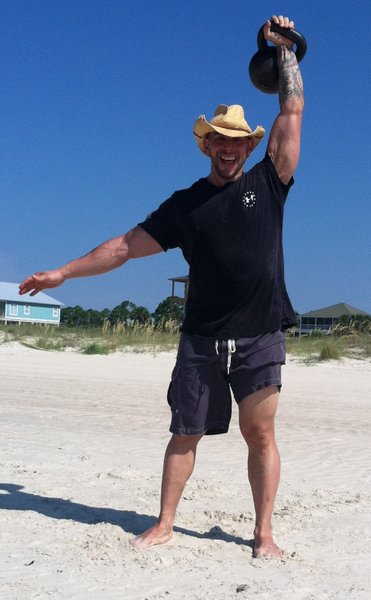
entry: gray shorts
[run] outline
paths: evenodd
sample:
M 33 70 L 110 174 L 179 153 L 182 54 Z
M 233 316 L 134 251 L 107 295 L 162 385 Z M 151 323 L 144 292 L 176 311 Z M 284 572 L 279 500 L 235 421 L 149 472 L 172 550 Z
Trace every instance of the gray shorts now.
M 181 333 L 177 358 L 168 392 L 168 400 L 172 414 L 170 429 L 171 433 L 194 435 L 227 433 L 231 417 L 231 390 L 237 403 L 247 396 L 265 387 L 274 386 L 281 388 L 281 366 L 285 361 L 285 335 L 280 331 L 249 338 L 240 338 L 236 340 L 218 340 Z

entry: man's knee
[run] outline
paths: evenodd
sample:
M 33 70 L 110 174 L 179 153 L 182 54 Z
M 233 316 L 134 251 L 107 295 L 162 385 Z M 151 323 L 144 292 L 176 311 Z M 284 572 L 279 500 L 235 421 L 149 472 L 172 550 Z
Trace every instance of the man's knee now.
M 249 447 L 254 447 L 262 449 L 267 448 L 275 441 L 275 429 L 274 420 L 278 404 L 279 394 L 277 387 L 271 386 L 260 390 L 250 396 L 246 397 L 239 405 L 239 422 L 241 432 Z
M 250 449 L 256 449 L 262 452 L 266 449 L 269 449 L 275 442 L 274 423 L 268 425 L 266 422 L 264 425 L 258 424 L 245 425 L 241 424 L 240 426 L 241 432 L 246 442 Z
M 184 454 L 192 450 L 196 449 L 198 443 L 203 436 L 204 435 L 189 435 L 173 434 L 171 438 L 169 443 L 169 447 L 174 451 L 180 454 Z

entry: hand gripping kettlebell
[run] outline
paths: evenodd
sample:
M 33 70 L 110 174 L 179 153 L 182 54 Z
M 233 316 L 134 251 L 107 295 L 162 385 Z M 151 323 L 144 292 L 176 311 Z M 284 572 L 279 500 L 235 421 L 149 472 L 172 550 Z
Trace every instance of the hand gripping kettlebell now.
M 251 59 L 249 66 L 249 76 L 254 86 L 261 91 L 270 94 L 274 94 L 278 93 L 279 83 L 279 74 L 277 62 L 277 46 L 269 46 L 267 41 L 264 36 L 264 25 L 259 30 L 257 37 L 257 42 L 258 50 Z M 307 49 L 307 44 L 303 35 L 293 29 L 282 28 L 275 23 L 271 23 L 271 31 L 281 34 L 295 43 L 296 47 L 295 53 L 298 62 L 302 61 Z

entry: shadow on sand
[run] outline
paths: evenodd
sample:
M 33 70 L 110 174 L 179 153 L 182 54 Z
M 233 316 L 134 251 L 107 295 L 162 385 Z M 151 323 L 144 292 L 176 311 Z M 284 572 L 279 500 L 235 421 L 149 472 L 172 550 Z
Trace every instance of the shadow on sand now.
M 120 526 L 125 532 L 138 535 L 155 524 L 156 520 L 155 516 L 139 514 L 133 511 L 94 507 L 59 498 L 47 497 L 23 492 L 23 486 L 6 483 L 0 483 L 0 509 L 24 511 L 33 511 L 50 518 L 72 520 L 86 524 L 108 523 L 114 525 Z M 253 547 L 253 540 L 248 540 L 226 533 L 218 526 L 214 526 L 207 532 L 202 533 L 175 525 L 174 531 L 197 538 L 219 540 L 226 542 Z

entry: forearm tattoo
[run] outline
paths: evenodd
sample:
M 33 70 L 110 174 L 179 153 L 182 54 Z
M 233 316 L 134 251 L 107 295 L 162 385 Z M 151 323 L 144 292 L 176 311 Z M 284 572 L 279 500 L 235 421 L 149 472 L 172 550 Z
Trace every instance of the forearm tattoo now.
M 299 67 L 297 62 L 295 53 L 284 45 L 277 48 L 277 57 L 279 72 L 279 100 L 281 109 L 286 101 L 291 98 L 297 99 L 301 105 L 302 104 L 304 97 L 303 83 Z

